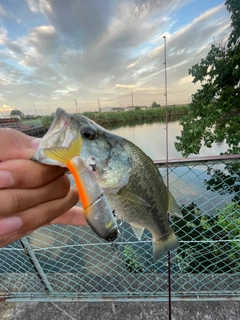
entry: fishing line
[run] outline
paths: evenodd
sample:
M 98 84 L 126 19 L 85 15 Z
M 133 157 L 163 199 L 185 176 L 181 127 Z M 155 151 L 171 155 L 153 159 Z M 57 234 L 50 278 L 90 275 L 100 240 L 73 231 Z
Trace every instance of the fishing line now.
M 168 191 L 169 189 L 169 168 L 168 161 L 169 163 L 168 143 L 168 109 L 167 90 L 167 65 L 166 46 L 166 38 L 167 37 L 163 36 L 164 42 L 164 54 L 165 62 L 164 60 L 165 70 L 165 99 L 166 119 L 165 121 L 166 125 L 166 172 L 166 184 Z M 169 320 L 173 319 L 172 318 L 171 311 L 171 258 L 170 251 L 168 251 L 168 308 Z M 169 219 L 169 211 L 168 213 L 168 221 Z

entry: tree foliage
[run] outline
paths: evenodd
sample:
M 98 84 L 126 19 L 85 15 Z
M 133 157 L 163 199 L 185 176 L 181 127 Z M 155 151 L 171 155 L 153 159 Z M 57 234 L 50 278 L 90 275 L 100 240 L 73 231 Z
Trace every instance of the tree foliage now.
M 231 202 L 221 209 L 217 209 L 217 215 L 211 216 L 202 214 L 195 203 L 191 203 L 181 208 L 184 218 L 185 219 L 174 219 L 175 233 L 182 242 L 180 247 L 177 252 L 176 261 L 178 268 L 178 272 L 183 273 L 235 273 L 240 272 L 240 266 L 239 262 L 240 256 L 240 243 L 239 245 L 240 231 L 239 206 L 237 203 Z
M 192 101 L 189 114 L 181 119 L 180 123 L 183 127 L 180 138 L 178 135 L 175 146 L 178 151 L 182 152 L 183 156 L 187 156 L 190 154 L 198 154 L 203 142 L 206 147 L 211 147 L 213 142 L 221 142 L 225 140 L 229 147 L 228 153 L 239 153 L 240 149 L 239 145 L 240 139 L 240 47 L 240 0 L 227 0 L 225 3 L 227 9 L 231 15 L 231 26 L 232 30 L 226 44 L 213 44 L 206 58 L 191 68 L 189 72 L 193 77 L 193 83 L 201 82 L 201 88 L 192 97 Z
M 154 101 L 153 100 L 151 107 L 154 108 L 160 108 L 161 106 L 162 105 L 158 104 Z
M 18 110 L 12 110 L 10 114 L 10 116 L 16 116 L 23 117 L 24 115 L 24 113 L 22 111 Z
M 237 163 L 226 164 L 223 170 L 211 168 L 208 169 L 208 174 L 210 174 L 211 178 L 207 180 L 205 180 L 205 184 L 208 191 L 209 190 L 214 192 L 218 192 L 221 195 L 231 195 L 233 196 L 232 201 L 238 204 L 240 204 L 240 162 L 235 162 Z

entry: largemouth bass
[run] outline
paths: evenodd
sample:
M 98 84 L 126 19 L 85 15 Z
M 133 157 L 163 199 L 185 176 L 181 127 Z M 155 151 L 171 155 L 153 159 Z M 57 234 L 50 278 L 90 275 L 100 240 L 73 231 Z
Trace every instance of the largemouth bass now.
M 128 222 L 132 227 L 138 239 L 141 239 L 142 233 L 145 227 L 151 232 L 153 239 L 153 255 L 154 259 L 158 259 L 170 250 L 175 249 L 180 245 L 174 233 L 169 226 L 168 216 L 168 212 L 172 213 L 179 217 L 183 217 L 175 200 L 171 194 L 167 189 L 159 172 L 151 159 L 139 148 L 129 141 L 119 136 L 113 134 L 86 117 L 80 114 L 69 114 L 61 109 L 57 109 L 53 122 L 48 132 L 43 138 L 34 158 L 40 163 L 58 165 L 63 165 L 62 163 L 50 157 L 46 150 L 53 150 L 57 148 L 62 147 L 69 150 L 69 145 L 81 135 L 82 143 L 80 156 L 85 165 L 97 181 L 106 196 L 111 208 L 115 213 L 118 219 Z

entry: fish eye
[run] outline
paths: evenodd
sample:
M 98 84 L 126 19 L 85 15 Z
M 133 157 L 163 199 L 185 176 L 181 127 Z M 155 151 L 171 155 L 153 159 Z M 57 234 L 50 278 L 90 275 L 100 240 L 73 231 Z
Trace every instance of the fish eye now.
M 80 131 L 80 132 L 82 136 L 83 137 L 87 139 L 91 140 L 95 139 L 96 135 L 96 130 L 92 127 L 88 125 L 84 126 L 83 126 Z

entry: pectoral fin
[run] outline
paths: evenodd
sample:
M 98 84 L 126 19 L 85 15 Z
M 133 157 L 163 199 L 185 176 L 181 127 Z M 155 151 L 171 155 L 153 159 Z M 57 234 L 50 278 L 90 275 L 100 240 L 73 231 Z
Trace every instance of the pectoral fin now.
M 135 203 L 146 207 L 150 207 L 150 206 L 145 200 L 133 193 L 125 189 L 121 189 L 117 194 L 117 195 L 122 197 L 123 198 L 127 199 L 127 200 Z
M 168 212 L 173 215 L 174 215 L 179 218 L 183 219 L 183 216 L 181 211 L 176 201 L 170 192 L 169 190 L 168 193 Z
M 130 175 L 126 175 L 125 177 L 121 179 L 118 183 L 111 187 L 107 187 L 103 188 L 105 194 L 114 194 L 114 195 L 118 193 L 120 189 L 124 187 L 128 182 Z
M 142 234 L 144 230 L 144 228 L 133 224 L 130 224 L 135 234 L 139 241 L 140 239 L 141 241 Z

